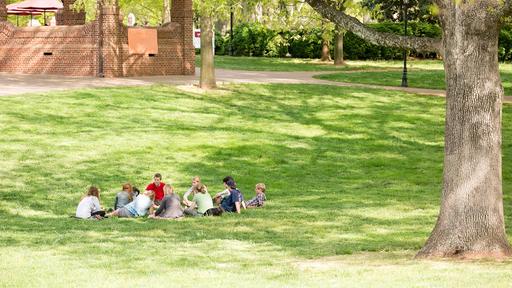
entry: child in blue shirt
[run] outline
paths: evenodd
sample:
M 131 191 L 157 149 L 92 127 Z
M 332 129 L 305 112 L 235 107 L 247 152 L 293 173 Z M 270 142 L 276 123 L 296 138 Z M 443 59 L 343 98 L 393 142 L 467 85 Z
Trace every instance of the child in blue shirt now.
M 236 183 L 232 180 L 228 180 L 225 184 L 229 190 L 230 194 L 224 198 L 223 198 L 221 203 L 220 206 L 224 211 L 229 212 L 233 212 L 240 213 L 242 205 L 243 200 L 243 196 L 241 192 L 237 189 L 236 188 Z

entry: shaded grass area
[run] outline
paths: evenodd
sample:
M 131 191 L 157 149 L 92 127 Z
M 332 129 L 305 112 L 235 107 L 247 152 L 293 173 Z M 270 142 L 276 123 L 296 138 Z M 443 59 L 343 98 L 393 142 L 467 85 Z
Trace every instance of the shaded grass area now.
M 244 57 L 222 56 L 215 56 L 215 66 L 219 69 L 239 70 L 252 71 L 282 71 L 286 72 L 311 71 L 342 71 L 377 70 L 400 69 L 403 65 L 401 61 L 358 61 L 348 60 L 344 66 L 336 66 L 331 62 L 326 63 L 316 59 L 282 58 L 256 57 Z M 419 69 L 443 69 L 443 62 L 435 60 L 418 60 L 409 62 L 409 67 Z M 201 63 L 201 58 L 198 54 L 196 57 L 196 67 L 200 67 Z
M 0 156 L 0 255 L 0 280 L 10 286 L 23 287 L 36 285 L 62 287 L 88 280 L 88 285 L 168 287 L 169 274 L 177 287 L 203 286 L 211 284 L 278 287 L 289 286 L 380 286 L 384 283 L 390 287 L 415 280 L 420 288 L 433 283 L 449 288 L 454 282 L 469 285 L 509 283 L 511 264 L 418 262 L 409 260 L 426 239 L 434 224 L 438 210 L 442 171 L 444 100 L 389 91 L 309 85 L 236 85 L 213 92 L 201 93 L 164 86 L 102 89 L 0 98 Z M 115 193 L 126 180 L 144 188 L 154 172 L 162 172 L 165 182 L 171 182 L 180 194 L 187 190 L 191 177 L 200 174 L 211 192 L 221 191 L 224 175 L 234 176 L 246 198 L 252 197 L 254 184 L 265 181 L 268 188 L 268 205 L 263 209 L 246 211 L 241 215 L 226 215 L 220 218 L 188 219 L 172 222 L 143 219 L 109 219 L 98 222 L 69 219 L 83 193 L 91 183 L 102 188 L 102 205 L 112 206 Z M 504 183 L 507 225 L 512 217 L 510 204 L 512 146 L 511 133 L 512 110 L 506 105 L 504 112 Z M 179 275 L 194 275 L 193 280 Z M 18 271 L 29 271 L 30 277 Z
M 342 82 L 367 84 L 389 86 L 401 86 L 402 72 L 400 71 L 365 71 L 363 72 L 342 73 L 319 75 L 315 76 L 315 78 L 326 80 Z M 408 77 L 408 81 L 409 87 L 433 89 L 445 89 L 445 74 L 443 70 L 409 70 Z M 512 74 L 507 64 L 506 66 L 502 65 L 501 79 L 505 91 L 505 95 L 512 95 Z

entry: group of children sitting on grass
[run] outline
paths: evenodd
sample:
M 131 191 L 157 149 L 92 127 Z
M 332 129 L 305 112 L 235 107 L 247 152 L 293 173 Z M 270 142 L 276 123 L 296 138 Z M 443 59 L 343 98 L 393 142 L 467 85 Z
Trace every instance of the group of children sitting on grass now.
M 124 184 L 121 191 L 117 193 L 114 206 L 108 213 L 101 208 L 100 202 L 99 189 L 92 185 L 77 207 L 75 217 L 82 219 L 100 219 L 113 216 L 122 217 L 140 217 L 148 215 L 149 218 L 160 219 L 177 219 L 187 216 L 220 216 L 224 212 L 233 212 L 240 213 L 241 209 L 262 207 L 266 200 L 265 192 L 266 188 L 264 183 L 257 183 L 255 189 L 256 194 L 254 198 L 246 202 L 240 190 L 236 188 L 236 183 L 232 177 L 228 176 L 223 179 L 225 190 L 211 197 L 205 185 L 201 183 L 200 177 L 196 176 L 192 180 L 192 185 L 183 196 L 183 202 L 172 186 L 163 182 L 161 174 L 156 173 L 153 178 L 153 182 L 147 186 L 143 193 L 128 183 Z

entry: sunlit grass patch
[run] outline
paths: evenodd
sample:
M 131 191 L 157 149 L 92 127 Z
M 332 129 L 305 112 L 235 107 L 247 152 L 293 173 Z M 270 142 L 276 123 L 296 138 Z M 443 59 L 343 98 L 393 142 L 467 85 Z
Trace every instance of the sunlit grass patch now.
M 318 59 L 282 58 L 258 57 L 243 57 L 221 56 L 217 55 L 215 58 L 215 67 L 221 69 L 255 71 L 286 71 L 290 72 L 307 71 L 348 71 L 371 70 L 399 70 L 403 67 L 403 62 L 394 60 L 390 61 L 375 61 L 347 60 L 343 66 L 336 66 L 332 62 L 323 62 Z M 408 62 L 409 68 L 420 69 L 443 69 L 443 62 L 438 60 L 413 60 Z M 196 58 L 196 67 L 200 67 L 201 63 L 201 58 L 199 54 Z
M 319 79 L 335 81 L 339 82 L 358 83 L 374 85 L 391 86 L 401 86 L 402 78 L 402 71 L 358 71 L 358 72 L 327 74 L 314 76 Z M 424 70 L 418 69 L 416 70 L 409 70 L 408 77 L 408 83 L 409 87 L 417 88 L 436 89 L 446 89 L 444 70 L 432 69 Z M 506 95 L 512 95 L 512 75 L 510 65 L 502 65 L 501 72 L 501 79 Z
M 457 274 L 446 272 L 439 275 L 437 266 L 411 260 L 414 252 L 421 247 L 435 223 L 441 190 L 443 151 L 444 99 L 423 97 L 394 91 L 309 85 L 227 85 L 220 91 L 199 93 L 160 85 L 150 87 L 98 89 L 0 98 L 0 156 L 0 277 L 2 285 L 17 287 L 43 286 L 60 287 L 107 284 L 113 287 L 168 287 L 169 279 L 179 288 L 214 285 L 243 285 L 247 287 L 274 287 L 379 286 L 383 283 L 395 287 L 416 281 L 422 286 L 450 287 L 452 280 L 479 276 L 497 286 L 510 278 L 509 263 L 500 266 L 501 276 L 497 278 L 493 266 L 479 263 L 449 265 Z M 112 207 L 115 194 L 126 180 L 143 189 L 155 172 L 162 172 L 165 182 L 172 184 L 182 196 L 194 175 L 200 175 L 211 193 L 223 190 L 222 177 L 233 175 L 247 199 L 254 195 L 254 185 L 260 181 L 268 185 L 266 208 L 245 211 L 240 215 L 227 215 L 217 218 L 189 218 L 179 221 L 155 221 L 148 219 L 108 219 L 101 221 L 76 220 L 69 217 L 89 185 L 99 185 L 103 206 Z M 511 217 L 511 134 L 512 109 L 504 106 L 504 188 L 507 225 Z M 468 288 L 485 282 L 462 280 Z

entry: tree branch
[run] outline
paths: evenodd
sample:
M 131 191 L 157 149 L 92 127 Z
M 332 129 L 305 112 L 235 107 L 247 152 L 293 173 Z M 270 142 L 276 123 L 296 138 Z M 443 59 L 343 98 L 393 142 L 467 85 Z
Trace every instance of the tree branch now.
M 512 14 L 512 5 L 511 0 L 506 0 L 504 4 L 504 16 L 511 16 Z
M 442 53 L 442 43 L 441 39 L 425 37 L 399 36 L 401 35 L 389 33 L 379 32 L 364 25 L 357 19 L 338 10 L 333 2 L 328 0 L 306 0 L 319 14 L 340 26 L 352 32 L 362 38 L 374 44 L 391 47 L 406 48 L 413 49 L 419 51 L 437 52 Z

